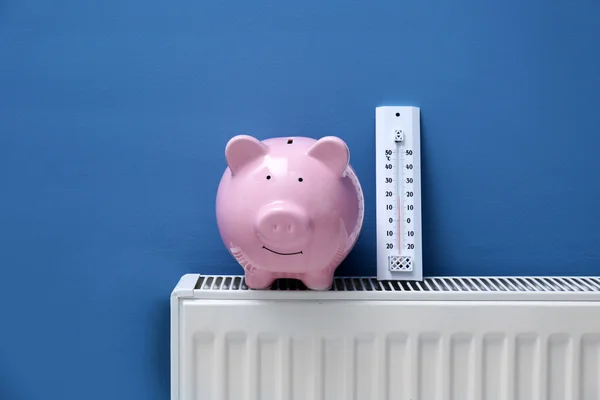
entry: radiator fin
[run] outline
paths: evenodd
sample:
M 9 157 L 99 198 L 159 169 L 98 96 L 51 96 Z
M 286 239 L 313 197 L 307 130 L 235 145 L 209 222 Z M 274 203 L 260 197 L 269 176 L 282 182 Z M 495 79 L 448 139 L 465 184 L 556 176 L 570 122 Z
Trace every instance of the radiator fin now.
M 554 334 L 545 338 L 531 333 L 514 336 L 501 333 L 489 333 L 480 337 L 459 332 L 446 338 L 436 333 L 422 333 L 414 336 L 396 331 L 385 336 L 363 335 L 352 337 L 277 337 L 272 334 L 261 334 L 253 338 L 236 331 L 225 335 L 224 343 L 217 341 L 211 333 L 196 334 L 194 363 L 195 371 L 193 382 L 195 399 L 232 400 L 264 400 L 287 399 L 298 400 L 365 399 L 410 400 L 414 399 L 487 400 L 577 399 L 594 400 L 600 398 L 600 337 L 596 334 L 576 338 L 563 334 Z
M 281 398 L 289 397 L 292 400 L 303 400 L 311 398 L 314 388 L 310 379 L 310 375 L 305 372 L 317 367 L 312 347 L 312 337 L 295 337 L 291 338 L 291 353 L 284 355 L 289 357 L 289 364 L 291 368 L 290 379 L 288 384 L 290 392 L 284 393 L 288 395 Z
M 330 291 L 368 291 L 407 292 L 425 292 L 429 291 L 442 292 L 594 292 L 600 292 L 600 280 L 595 277 L 439 277 L 427 278 L 422 281 L 380 281 L 373 277 L 336 277 Z M 195 289 L 203 291 L 244 291 L 249 290 L 245 283 L 243 276 L 221 276 L 201 275 L 198 280 Z M 308 290 L 300 281 L 292 279 L 281 279 L 274 282 L 270 290 L 275 291 L 303 291 Z

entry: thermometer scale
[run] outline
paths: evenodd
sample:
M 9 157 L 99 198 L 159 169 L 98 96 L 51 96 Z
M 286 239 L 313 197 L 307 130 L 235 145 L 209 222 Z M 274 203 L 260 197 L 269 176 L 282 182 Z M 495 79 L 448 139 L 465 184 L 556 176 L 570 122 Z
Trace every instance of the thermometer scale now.
M 383 106 L 376 108 L 376 198 L 377 254 L 377 279 L 382 280 L 422 280 L 421 194 L 420 141 L 420 111 L 418 107 L 404 106 Z

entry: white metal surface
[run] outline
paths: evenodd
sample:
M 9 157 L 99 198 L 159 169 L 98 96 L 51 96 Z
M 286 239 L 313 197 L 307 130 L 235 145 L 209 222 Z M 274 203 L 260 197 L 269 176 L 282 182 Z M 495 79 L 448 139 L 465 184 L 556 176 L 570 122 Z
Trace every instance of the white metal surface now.
M 270 291 L 249 291 L 239 276 L 201 276 L 192 274 L 183 276 L 172 293 L 172 400 L 267 400 L 271 399 L 334 400 L 340 399 L 391 400 L 517 400 L 600 400 L 600 279 L 593 277 L 568 277 L 429 278 L 421 282 L 380 282 L 375 278 L 337 278 L 333 289 L 325 292 L 308 291 L 293 281 L 281 281 Z
M 418 107 L 400 106 L 383 106 L 376 108 L 376 175 L 377 277 L 382 280 L 422 280 L 421 189 L 420 142 L 420 111 Z

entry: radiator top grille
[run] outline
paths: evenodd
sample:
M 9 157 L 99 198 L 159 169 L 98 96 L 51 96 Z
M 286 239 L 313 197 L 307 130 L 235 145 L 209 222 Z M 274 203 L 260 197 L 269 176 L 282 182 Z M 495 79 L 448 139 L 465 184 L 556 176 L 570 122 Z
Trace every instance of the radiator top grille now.
M 437 277 L 427 278 L 422 281 L 379 281 L 373 277 L 335 277 L 333 287 L 328 291 L 341 292 L 354 292 L 358 291 L 377 292 L 499 292 L 533 293 L 550 292 L 600 292 L 600 278 L 596 277 Z M 235 276 L 201 275 L 195 286 L 195 290 L 206 291 L 249 291 L 242 276 Z M 273 284 L 269 291 L 304 291 L 308 290 L 300 281 L 289 279 L 279 279 Z

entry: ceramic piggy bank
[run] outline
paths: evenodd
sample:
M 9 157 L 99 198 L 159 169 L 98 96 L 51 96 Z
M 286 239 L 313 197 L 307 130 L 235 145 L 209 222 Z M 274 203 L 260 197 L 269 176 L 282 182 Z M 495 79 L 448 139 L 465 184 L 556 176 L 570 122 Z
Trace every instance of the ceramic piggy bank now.
M 274 280 L 280 278 L 291 278 L 301 280 L 308 289 L 326 290 L 331 287 L 335 270 L 353 248 L 362 227 L 364 212 L 363 192 L 354 171 L 349 164 L 349 148 L 340 138 L 329 136 L 317 140 L 305 137 L 293 137 L 273 138 L 262 141 L 248 135 L 239 135 L 231 139 L 226 146 L 225 155 L 228 166 L 219 184 L 216 201 L 216 215 L 220 235 L 228 250 L 244 269 L 246 285 L 252 289 L 264 289 L 270 287 Z

